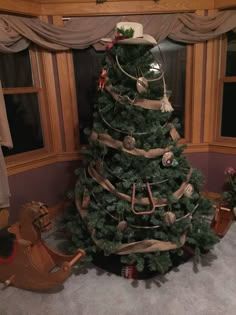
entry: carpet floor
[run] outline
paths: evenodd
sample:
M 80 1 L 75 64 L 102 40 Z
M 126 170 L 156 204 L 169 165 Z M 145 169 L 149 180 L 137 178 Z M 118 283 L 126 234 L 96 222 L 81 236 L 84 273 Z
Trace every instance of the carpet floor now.
M 0 288 L 0 315 L 141 315 L 145 314 L 150 315 L 236 315 L 236 269 L 235 265 L 236 257 L 236 222 L 234 222 L 226 235 L 213 250 L 201 258 L 201 263 L 196 267 L 191 260 L 170 271 L 169 273 L 146 280 L 129 280 L 102 270 L 91 265 L 84 269 L 77 271 L 68 278 L 63 287 L 50 293 L 37 293 L 11 287 L 4 289 Z

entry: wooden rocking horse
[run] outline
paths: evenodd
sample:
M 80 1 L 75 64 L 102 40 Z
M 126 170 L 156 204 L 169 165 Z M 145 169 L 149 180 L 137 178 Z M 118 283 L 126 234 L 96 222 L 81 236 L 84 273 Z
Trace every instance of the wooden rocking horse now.
M 47 290 L 55 287 L 63 283 L 70 276 L 72 266 L 86 254 L 80 248 L 75 255 L 65 255 L 49 248 L 41 237 L 41 233 L 51 230 L 52 225 L 49 216 L 47 207 L 43 204 L 39 202 L 32 202 L 24 205 L 21 210 L 20 217 L 18 222 L 8 227 L 6 224 L 6 219 L 7 215 L 5 209 L 0 216 L 4 219 L 0 223 L 0 249 L 2 249 L 0 253 L 0 280 L 5 286 L 12 285 L 16 287 L 31 290 Z

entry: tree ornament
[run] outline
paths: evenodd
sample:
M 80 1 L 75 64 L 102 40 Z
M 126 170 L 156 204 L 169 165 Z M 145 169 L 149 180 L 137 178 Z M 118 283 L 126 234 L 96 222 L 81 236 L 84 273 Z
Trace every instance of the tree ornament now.
M 172 166 L 173 160 L 174 160 L 174 156 L 173 152 L 169 151 L 167 152 L 165 152 L 162 158 L 162 162 L 163 166 L 167 167 Z
M 102 71 L 100 77 L 98 81 L 98 90 L 104 91 L 102 90 L 104 89 L 107 79 L 107 71 L 104 69 L 102 69 Z
M 120 221 L 117 226 L 117 230 L 121 232 L 123 232 L 127 227 L 127 223 L 124 219 L 123 221 Z
M 136 85 L 137 91 L 140 93 L 146 93 L 148 89 L 148 83 L 147 79 L 143 77 L 139 77 L 137 80 Z
M 189 197 L 187 198 L 191 197 L 191 196 L 193 193 L 194 189 L 192 185 L 193 184 L 187 184 L 187 185 L 184 192 L 184 196 Z
M 136 279 L 137 277 L 137 269 L 135 265 L 125 265 L 127 266 L 123 266 L 121 272 L 121 276 L 123 276 L 125 278 L 132 279 Z
M 174 167 L 178 165 L 179 164 L 177 160 L 175 158 L 172 163 L 173 168 Z
M 165 223 L 169 226 L 175 223 L 176 219 L 176 215 L 172 212 L 171 211 L 167 211 L 164 215 L 164 219 Z
M 161 101 L 161 112 L 170 112 L 174 110 L 170 102 L 169 101 L 167 96 L 165 94 Z
M 143 76 L 141 77 L 137 77 L 130 74 L 123 69 L 119 62 L 118 56 L 116 54 L 116 62 L 120 70 L 127 76 L 132 79 L 136 81 L 136 87 L 138 92 L 141 93 L 147 92 L 148 88 L 148 82 L 152 82 L 160 80 L 160 79 L 164 78 L 164 73 L 162 70 L 160 76 L 156 78 L 151 79 L 147 79 Z
M 127 135 L 129 136 L 125 136 L 123 140 L 123 145 L 125 149 L 129 150 L 133 150 L 135 147 L 135 145 L 136 141 L 134 137 Z

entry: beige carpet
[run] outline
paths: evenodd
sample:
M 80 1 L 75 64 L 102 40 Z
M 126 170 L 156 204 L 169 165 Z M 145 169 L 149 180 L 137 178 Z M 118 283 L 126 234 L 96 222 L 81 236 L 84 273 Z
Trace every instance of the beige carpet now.
M 65 283 L 63 289 L 53 293 L 35 293 L 11 287 L 0 291 L 0 315 L 145 315 L 236 315 L 236 225 L 235 221 L 227 234 L 215 248 L 212 252 L 204 256 L 196 271 L 191 260 L 163 276 L 158 276 L 149 280 L 129 280 L 103 271 L 92 266 L 81 273 L 72 275 Z

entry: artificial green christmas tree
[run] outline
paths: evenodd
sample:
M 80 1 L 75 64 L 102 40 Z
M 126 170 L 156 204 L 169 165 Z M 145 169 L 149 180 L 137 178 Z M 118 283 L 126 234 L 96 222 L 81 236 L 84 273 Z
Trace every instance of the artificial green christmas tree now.
M 173 109 L 166 94 L 166 87 L 163 69 L 151 52 L 156 43 L 155 38 L 142 34 L 142 24 L 122 22 L 117 25 L 116 39 L 107 44 L 107 53 L 104 61 L 102 75 L 98 83 L 98 95 L 95 107 L 93 129 L 87 132 L 89 137 L 89 144 L 84 150 L 83 167 L 75 171 L 78 177 L 74 195 L 77 212 L 68 217 L 67 226 L 70 231 L 74 247 L 86 249 L 87 257 L 95 260 L 100 255 L 107 259 L 112 256 L 123 266 L 133 265 L 139 273 L 146 270 L 164 273 L 184 257 L 187 248 L 191 248 L 197 254 L 210 249 L 218 240 L 210 226 L 207 216 L 213 209 L 210 201 L 199 194 L 202 183 L 202 175 L 190 166 L 183 152 L 184 146 L 178 144 L 179 136 L 177 130 L 178 122 L 171 119 Z

